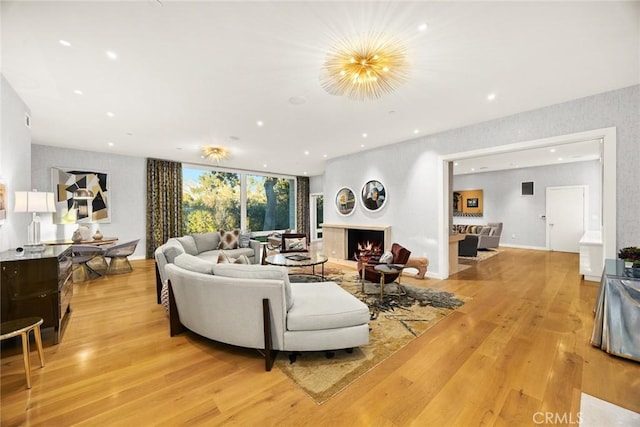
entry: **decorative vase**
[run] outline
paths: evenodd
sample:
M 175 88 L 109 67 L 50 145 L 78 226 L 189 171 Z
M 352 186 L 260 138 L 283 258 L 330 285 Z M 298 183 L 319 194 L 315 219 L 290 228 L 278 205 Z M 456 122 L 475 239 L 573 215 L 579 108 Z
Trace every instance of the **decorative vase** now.
M 79 228 L 73 232 L 71 239 L 74 243 L 78 243 L 82 241 L 83 239 L 83 237 Z
M 97 240 L 101 240 L 103 238 L 103 234 L 101 233 L 99 229 L 98 228 L 93 236 L 93 239 L 99 241 Z

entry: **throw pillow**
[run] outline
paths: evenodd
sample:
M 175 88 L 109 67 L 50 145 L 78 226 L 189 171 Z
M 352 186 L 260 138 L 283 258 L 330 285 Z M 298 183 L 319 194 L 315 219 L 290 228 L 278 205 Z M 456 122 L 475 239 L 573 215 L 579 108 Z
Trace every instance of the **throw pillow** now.
M 186 253 L 194 256 L 198 254 L 198 250 L 193 237 L 190 235 L 185 236 L 176 238 L 182 245 Z
M 241 255 L 237 258 L 229 257 L 225 252 L 221 251 L 219 254 L 217 264 L 251 264 L 250 261 L 247 256 L 243 255 Z
M 497 228 L 495 227 L 490 227 L 490 231 L 489 234 L 490 236 L 494 236 L 496 232 Z
M 212 274 L 212 266 L 210 263 L 195 256 L 191 255 L 185 253 L 175 258 L 174 263 L 177 266 L 186 270 L 187 270 L 204 274 Z
M 483 226 L 480 231 L 480 234 L 483 235 L 489 235 L 490 231 L 491 231 L 491 227 L 485 226 Z
M 220 238 L 220 242 L 218 248 L 219 249 L 227 250 L 232 249 L 238 249 L 240 231 L 237 228 L 231 231 L 219 230 Z
M 214 232 L 208 232 L 206 233 L 192 234 L 198 253 L 200 253 L 217 249 L 219 242 L 219 234 Z
M 392 252 L 388 251 L 387 251 L 382 254 L 379 259 L 379 263 L 390 264 L 393 262 L 393 256 Z
M 185 253 L 184 249 L 180 248 L 176 246 L 171 246 L 163 250 L 163 253 L 168 263 L 174 263 L 175 258 L 180 255 Z
M 169 295 L 168 284 L 164 283 L 161 290 L 161 304 L 164 308 L 165 311 L 168 316 L 169 314 Z
M 249 230 L 241 230 L 239 236 L 239 246 L 242 248 L 246 248 L 250 247 L 251 231 Z
M 307 245 L 306 237 L 300 238 L 284 238 L 284 250 L 289 251 L 307 251 Z

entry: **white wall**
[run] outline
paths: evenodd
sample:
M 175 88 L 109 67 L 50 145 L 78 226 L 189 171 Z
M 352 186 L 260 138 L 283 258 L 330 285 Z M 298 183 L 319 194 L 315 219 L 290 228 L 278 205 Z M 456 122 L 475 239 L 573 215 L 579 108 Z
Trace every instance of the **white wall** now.
M 0 151 L 0 178 L 5 182 L 7 191 L 6 197 L 7 201 L 6 211 L 7 217 L 4 224 L 0 226 L 0 251 L 11 249 L 24 245 L 27 239 L 27 227 L 31 220 L 31 215 L 26 213 L 13 213 L 15 191 L 28 191 L 32 189 L 30 172 L 31 140 L 30 130 L 25 124 L 25 113 L 30 113 L 29 109 L 7 81 L 4 76 L 0 74 L 1 122 Z
M 142 158 L 70 149 L 34 144 L 32 148 L 31 169 L 32 182 L 42 191 L 53 191 L 51 167 L 91 170 L 108 172 L 110 189 L 111 223 L 90 224 L 93 233 L 98 227 L 104 236 L 118 237 L 120 243 L 141 239 L 132 258 L 145 258 L 146 247 L 146 160 Z M 41 224 L 42 240 L 69 239 L 78 225 L 64 225 L 52 224 L 51 218 Z
M 483 217 L 453 217 L 454 224 L 485 224 L 489 222 L 503 222 L 501 244 L 539 248 L 546 248 L 546 221 L 539 216 L 545 215 L 546 203 L 546 187 L 577 185 L 588 185 L 588 230 L 600 230 L 601 193 L 600 161 L 586 161 L 544 166 L 454 176 L 453 185 L 454 190 L 464 190 L 483 189 Z M 521 196 L 521 183 L 525 181 L 534 181 L 534 196 Z
M 309 190 L 311 194 L 319 193 L 323 193 L 323 187 L 324 175 L 318 175 L 316 176 L 311 176 L 309 179 L 309 185 L 310 189 Z
M 640 110 L 640 85 L 630 87 L 465 127 L 327 161 L 325 173 L 324 190 L 326 200 L 324 218 L 326 223 L 391 225 L 392 240 L 407 246 L 416 256 L 430 257 L 430 271 L 439 275 L 438 266 L 438 156 L 501 145 L 534 140 L 613 126 L 617 127 L 617 231 L 617 247 L 637 245 L 640 240 L 640 225 L 637 220 L 640 209 L 640 198 L 628 196 L 637 192 L 637 184 L 640 180 L 640 151 L 637 146 L 640 139 L 640 122 L 637 115 Z M 345 217 L 339 215 L 331 202 L 341 187 L 349 185 L 358 195 L 364 183 L 373 178 L 380 180 L 387 186 L 389 201 L 381 211 L 374 213 L 366 212 L 359 204 L 353 215 Z M 428 121 L 428 111 L 424 117 Z

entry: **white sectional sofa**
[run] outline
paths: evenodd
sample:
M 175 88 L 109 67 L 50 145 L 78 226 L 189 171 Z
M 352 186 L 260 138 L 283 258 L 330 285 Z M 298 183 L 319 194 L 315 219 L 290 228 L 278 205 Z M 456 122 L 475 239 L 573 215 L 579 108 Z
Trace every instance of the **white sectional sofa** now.
M 233 247 L 237 245 L 231 245 L 221 248 L 221 234 L 217 232 L 207 232 L 209 233 L 192 234 L 181 237 L 168 239 L 166 243 L 157 248 L 154 254 L 156 265 L 157 304 L 161 303 L 162 286 L 167 284 L 167 277 L 165 271 L 165 266 L 173 262 L 176 257 L 184 253 L 195 256 L 212 263 L 216 263 L 222 251 L 229 257 L 237 258 L 243 255 L 246 256 L 251 264 L 256 264 L 261 262 L 261 242 L 247 238 L 244 241 L 247 247 Z M 239 239 L 240 241 L 239 245 L 243 245 L 243 239 Z
M 214 264 L 186 253 L 175 258 L 174 263 L 166 265 L 165 269 L 169 282 L 170 329 L 172 337 L 186 328 L 200 335 L 216 341 L 238 346 L 265 350 L 265 368 L 270 371 L 275 351 L 325 351 L 351 348 L 369 344 L 369 309 L 365 304 L 333 282 L 309 283 L 290 283 L 286 267 L 233 264 Z

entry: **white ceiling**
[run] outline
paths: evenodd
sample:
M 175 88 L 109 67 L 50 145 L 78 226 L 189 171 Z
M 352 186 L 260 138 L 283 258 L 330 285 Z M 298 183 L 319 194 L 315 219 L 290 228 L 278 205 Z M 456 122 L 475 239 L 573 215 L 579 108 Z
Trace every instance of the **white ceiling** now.
M 533 167 L 545 165 L 555 165 L 600 159 L 602 154 L 602 140 L 590 140 L 578 142 L 561 144 L 551 147 L 536 148 L 456 160 L 454 164 L 454 175 L 472 174 L 519 168 Z
M 640 3 L 636 2 L 194 2 L 179 1 L 99 2 L 1 2 L 2 73 L 31 109 L 33 143 L 203 164 L 198 148 L 205 144 L 221 144 L 231 149 L 232 157 L 220 166 L 299 175 L 320 175 L 326 159 L 640 83 Z M 406 41 L 412 68 L 410 80 L 393 94 L 376 101 L 360 102 L 330 95 L 321 88 L 318 78 L 327 49 L 337 40 L 347 35 L 372 31 L 384 31 Z M 289 102 L 291 97 L 305 97 L 301 106 Z M 117 60 L 108 59 L 106 51 L 116 52 Z M 426 21 L 428 29 L 422 33 L 416 28 Z M 61 46 L 60 39 L 70 42 L 70 47 Z M 492 102 L 486 98 L 491 92 L 497 96 Z

